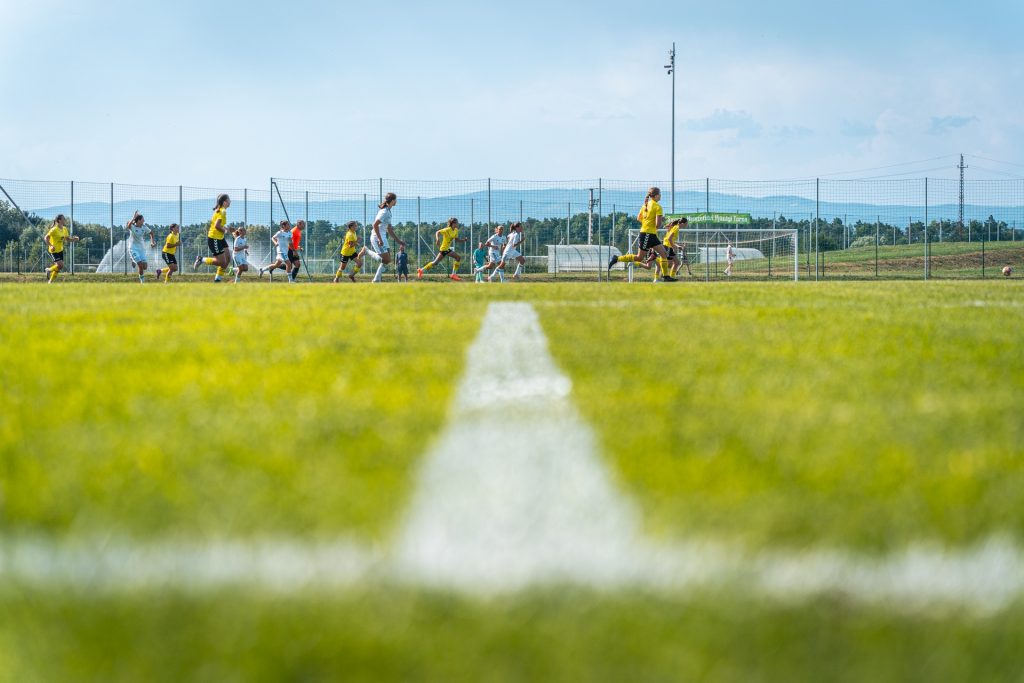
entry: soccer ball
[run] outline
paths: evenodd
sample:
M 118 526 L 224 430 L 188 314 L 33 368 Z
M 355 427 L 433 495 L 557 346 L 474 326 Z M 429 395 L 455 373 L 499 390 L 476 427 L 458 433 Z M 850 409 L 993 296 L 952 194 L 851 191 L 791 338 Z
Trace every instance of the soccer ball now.
M 1012 273 L 1012 268 L 1009 266 L 1004 266 L 1002 270 L 1002 274 L 1007 277 L 1009 277 Z

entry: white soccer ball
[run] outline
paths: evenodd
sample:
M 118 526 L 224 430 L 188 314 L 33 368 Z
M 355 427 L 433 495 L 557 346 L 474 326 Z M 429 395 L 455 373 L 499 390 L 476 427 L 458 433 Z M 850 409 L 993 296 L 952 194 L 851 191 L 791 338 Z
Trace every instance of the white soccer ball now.
M 1009 266 L 1004 266 L 1002 270 L 1002 274 L 1006 277 L 1007 277 L 1011 276 L 1012 272 L 1012 268 Z

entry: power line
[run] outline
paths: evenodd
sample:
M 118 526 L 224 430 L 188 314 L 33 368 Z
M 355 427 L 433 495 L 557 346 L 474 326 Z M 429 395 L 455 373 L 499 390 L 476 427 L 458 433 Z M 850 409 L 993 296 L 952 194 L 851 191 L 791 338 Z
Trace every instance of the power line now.
M 846 171 L 822 174 L 812 177 L 798 177 L 781 179 L 776 182 L 783 182 L 807 180 L 813 180 L 816 178 L 827 178 L 839 175 L 848 175 L 856 173 L 861 173 L 926 163 L 957 157 L 955 153 L 931 158 L 913 161 Z M 916 173 L 922 173 L 934 170 L 939 170 L 937 167 L 932 169 L 916 170 L 894 175 L 904 175 Z M 883 178 L 888 176 L 877 176 Z
M 1019 167 L 1024 168 L 1024 164 L 1017 163 L 998 160 L 980 156 L 971 154 L 965 154 L 965 156 L 981 160 L 1007 165 Z
M 1019 175 L 999 170 L 986 167 L 978 166 L 976 163 L 973 168 L 982 170 L 986 171 L 1007 177 L 1013 179 L 1024 179 L 1024 176 Z M 979 158 L 978 156 L 973 158 Z

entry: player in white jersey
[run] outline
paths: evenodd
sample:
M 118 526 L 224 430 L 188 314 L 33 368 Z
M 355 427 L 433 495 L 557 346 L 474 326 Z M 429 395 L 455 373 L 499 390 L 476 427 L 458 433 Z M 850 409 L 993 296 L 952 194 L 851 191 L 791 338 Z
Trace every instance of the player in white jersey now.
M 235 277 L 234 282 L 238 283 L 243 273 L 249 270 L 248 253 L 249 248 L 246 236 L 247 231 L 245 227 L 241 227 L 234 231 L 234 240 L 232 248 L 232 254 L 235 265 Z
M 501 256 L 505 246 L 507 239 L 504 234 L 504 225 L 499 225 L 495 227 L 494 232 L 483 244 L 487 249 L 488 261 L 481 267 L 475 268 L 475 271 L 481 274 L 494 267 L 501 261 Z M 502 282 L 504 280 L 504 274 L 502 270 L 497 272 Z
M 359 253 L 360 257 L 366 253 L 380 263 L 371 282 L 380 282 L 387 265 L 391 262 L 391 256 L 388 238 L 392 238 L 401 246 L 406 246 L 405 242 L 398 237 L 393 228 L 392 209 L 397 203 L 397 194 L 390 192 L 385 195 L 384 200 L 379 205 L 379 210 L 373 222 L 368 245 L 363 247 Z
M 724 272 L 725 276 L 732 276 L 732 269 L 735 257 L 735 252 L 731 243 L 731 241 L 727 241 L 727 245 L 725 254 L 726 258 L 727 266 Z
M 261 267 L 258 272 L 261 279 L 265 272 L 270 274 L 271 280 L 273 280 L 273 271 L 278 268 L 288 273 L 289 265 L 288 252 L 290 248 L 292 238 L 290 224 L 286 219 L 279 222 L 279 231 L 272 236 L 272 242 L 276 251 L 276 259 L 274 263 L 268 267 Z
M 155 236 L 151 228 L 145 224 L 144 217 L 135 210 L 133 217 L 126 224 L 129 240 L 129 249 L 132 260 L 137 269 L 140 283 L 144 283 L 144 273 L 148 267 L 147 258 L 148 251 L 144 242 L 148 238 L 151 247 L 156 247 Z
M 506 263 L 513 260 L 517 262 L 517 267 L 513 275 L 513 279 L 520 279 L 525 260 L 519 248 L 523 242 L 523 234 L 521 222 L 516 222 L 511 225 L 507 243 L 502 254 L 501 259 L 495 267 L 495 272 L 488 277 L 488 281 L 493 281 L 494 274 L 504 270 Z

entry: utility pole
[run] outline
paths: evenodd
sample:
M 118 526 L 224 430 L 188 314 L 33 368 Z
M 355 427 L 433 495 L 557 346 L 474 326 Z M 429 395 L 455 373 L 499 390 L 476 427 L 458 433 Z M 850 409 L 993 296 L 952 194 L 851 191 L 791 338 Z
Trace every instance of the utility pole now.
M 960 162 L 958 167 L 960 172 L 959 195 L 959 225 L 961 233 L 961 236 L 964 230 L 964 172 L 967 167 L 964 163 L 964 158 L 962 153 L 960 156 Z
M 675 104 L 676 100 L 675 91 L 675 66 L 676 48 L 674 41 L 669 52 L 669 63 L 664 67 L 672 79 L 671 126 L 671 212 L 675 214 L 675 194 L 676 190 L 675 175 L 675 153 L 676 149 L 675 138 Z

